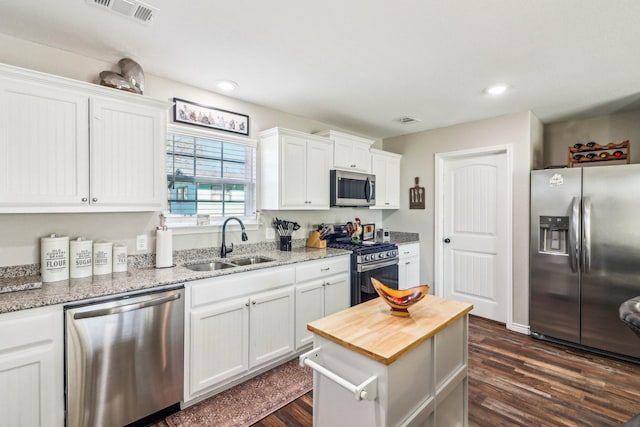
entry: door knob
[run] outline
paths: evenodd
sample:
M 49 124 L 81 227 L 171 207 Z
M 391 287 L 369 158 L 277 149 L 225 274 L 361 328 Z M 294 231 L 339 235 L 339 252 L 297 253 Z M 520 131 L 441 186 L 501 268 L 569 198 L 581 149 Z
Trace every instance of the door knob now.
M 444 241 L 444 243 L 448 243 L 447 244 L 451 242 L 452 241 L 448 238 L 445 238 Z

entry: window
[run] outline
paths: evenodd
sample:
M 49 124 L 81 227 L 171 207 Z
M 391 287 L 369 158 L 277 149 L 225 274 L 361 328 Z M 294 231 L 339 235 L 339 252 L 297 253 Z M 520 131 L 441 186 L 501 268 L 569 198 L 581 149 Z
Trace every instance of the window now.
M 237 216 L 244 220 L 254 218 L 256 211 L 255 207 L 256 145 L 255 141 L 247 138 L 223 135 L 215 132 L 187 128 L 170 124 L 168 128 L 166 150 L 166 168 L 168 193 L 167 216 L 171 225 L 197 225 L 196 218 L 203 215 L 208 216 L 210 223 L 222 222 L 226 217 Z

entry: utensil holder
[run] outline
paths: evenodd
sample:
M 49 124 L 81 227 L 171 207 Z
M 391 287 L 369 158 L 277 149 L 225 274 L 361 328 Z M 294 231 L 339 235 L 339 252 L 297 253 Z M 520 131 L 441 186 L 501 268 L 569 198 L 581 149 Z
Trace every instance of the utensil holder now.
M 280 236 L 280 251 L 291 251 L 292 247 L 291 238 L 292 237 L 288 235 L 286 236 Z

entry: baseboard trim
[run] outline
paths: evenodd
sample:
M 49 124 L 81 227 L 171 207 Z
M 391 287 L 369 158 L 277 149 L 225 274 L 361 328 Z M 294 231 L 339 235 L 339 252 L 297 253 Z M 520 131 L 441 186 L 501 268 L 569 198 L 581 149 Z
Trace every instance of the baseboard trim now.
M 512 331 L 526 335 L 530 335 L 531 334 L 530 327 L 529 325 L 525 325 L 516 323 L 508 323 L 506 328 Z

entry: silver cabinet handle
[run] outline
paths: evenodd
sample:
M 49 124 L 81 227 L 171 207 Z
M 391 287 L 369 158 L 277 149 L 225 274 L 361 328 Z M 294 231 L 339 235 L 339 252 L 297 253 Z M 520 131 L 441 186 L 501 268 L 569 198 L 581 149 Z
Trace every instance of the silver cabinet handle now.
M 88 198 L 86 197 L 84 197 L 80 200 L 83 202 L 87 202 L 88 200 Z
M 98 200 L 95 196 L 93 199 L 92 197 L 92 202 L 97 202 Z
M 330 269 L 330 267 L 326 267 L 328 268 L 321 268 L 320 271 L 329 271 Z
M 255 305 L 256 303 L 256 301 L 252 301 L 252 304 Z
M 569 245 L 569 258 L 571 269 L 574 273 L 578 271 L 579 255 L 579 246 L 580 224 L 579 220 L 580 216 L 580 208 L 579 197 L 573 197 L 570 218 Z
M 181 298 L 179 293 L 175 293 L 170 295 L 146 301 L 109 308 L 98 309 L 90 311 L 77 313 L 74 314 L 74 319 L 81 319 L 90 318 L 122 313 L 132 311 L 162 304 Z
M 583 244 L 582 258 L 583 266 L 583 273 L 590 273 L 591 255 L 591 230 L 591 202 L 590 197 L 583 197 L 583 222 L 582 226 Z

